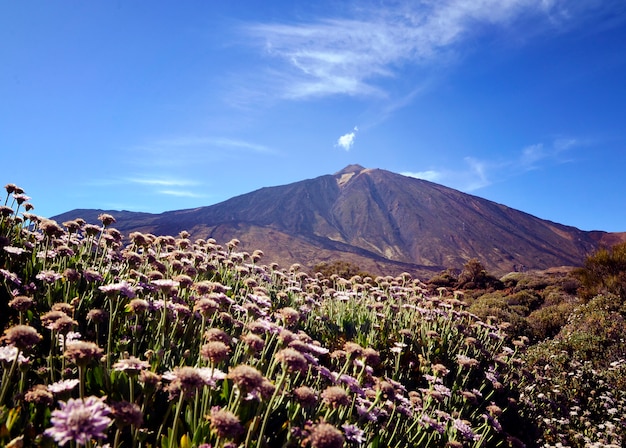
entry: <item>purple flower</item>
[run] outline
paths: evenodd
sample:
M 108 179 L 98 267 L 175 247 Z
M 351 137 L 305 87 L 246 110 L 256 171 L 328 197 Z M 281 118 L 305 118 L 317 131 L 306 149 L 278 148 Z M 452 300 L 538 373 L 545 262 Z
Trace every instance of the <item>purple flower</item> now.
M 58 336 L 58 340 L 59 346 L 61 350 L 65 350 L 65 344 L 74 341 L 81 340 L 82 335 L 78 332 L 69 331 L 65 336 L 59 334 Z
M 365 397 L 365 391 L 362 389 L 360 384 L 357 379 L 351 376 L 346 374 L 342 374 L 342 375 L 338 377 L 338 382 L 346 384 L 351 392 L 357 394 L 362 397 Z
M 51 393 L 58 394 L 64 392 L 69 391 L 75 388 L 79 383 L 79 379 L 67 379 L 65 380 L 61 380 L 51 384 L 47 386 L 48 391 L 53 392 Z
M 113 364 L 112 368 L 117 371 L 125 371 L 131 375 L 137 375 L 141 371 L 150 367 L 149 363 L 141 360 L 133 356 L 128 357 L 130 358 L 123 358 L 114 364 Z
M 454 419 L 454 428 L 463 435 L 463 437 L 469 440 L 477 441 L 480 440 L 480 436 L 474 433 L 470 425 L 468 424 L 469 422 L 459 419 Z
M 331 381 L 333 384 L 336 383 L 335 379 L 332 373 L 327 367 L 323 366 L 319 366 L 318 369 L 319 375 Z
M 22 364 L 29 361 L 29 359 L 25 357 L 20 353 L 18 354 L 18 348 L 9 344 L 8 346 L 4 346 L 0 347 L 0 362 L 10 363 L 14 361 L 16 356 L 18 356 L 18 362 Z
M 354 442 L 360 444 L 366 441 L 365 437 L 364 439 L 365 432 L 359 428 L 355 425 L 347 424 L 342 425 L 342 426 L 346 440 Z
M 445 431 L 445 427 L 438 420 L 434 419 L 426 414 L 423 414 L 420 419 L 420 423 L 421 422 L 423 426 L 432 428 L 432 429 L 436 430 L 439 434 L 443 434 Z
M 16 274 L 5 269 L 0 269 L 0 276 L 1 276 L 17 285 L 17 286 L 21 286 L 23 284 L 22 283 L 20 279 Z
M 99 273 L 93 269 L 88 269 L 83 272 L 83 276 L 87 282 L 103 281 L 103 276 Z
M 205 386 L 216 387 L 216 381 L 223 380 L 226 376 L 223 372 L 217 369 L 206 367 L 202 368 L 198 368 L 187 366 L 182 367 L 177 367 L 163 374 L 163 378 L 171 382 L 167 389 L 170 393 L 170 397 L 176 397 L 181 391 L 188 397 L 192 396 L 199 390 Z
M 59 404 L 61 408 L 52 412 L 51 422 L 52 426 L 45 431 L 44 434 L 53 438 L 59 445 L 64 445 L 68 442 L 73 441 L 81 445 L 86 445 L 91 439 L 99 439 L 107 437 L 105 433 L 112 420 L 108 417 L 110 409 L 99 397 L 91 396 L 83 400 L 77 399 L 70 399 L 66 402 L 60 401 Z
M 483 415 L 483 416 L 494 429 L 496 432 L 501 433 L 503 429 L 498 419 L 487 413 Z
M 27 252 L 26 250 L 18 247 L 10 246 L 6 246 L 2 248 L 4 249 L 3 250 L 10 254 L 18 255 L 22 255 L 22 254 Z
M 62 275 L 53 271 L 49 270 L 42 270 L 36 275 L 36 279 L 41 280 L 47 283 L 53 283 L 58 280 L 62 278 Z
M 14 199 L 19 203 L 17 204 L 22 204 L 22 203 L 30 200 L 32 198 L 22 193 L 13 193 L 12 195 Z
M 159 289 L 165 292 L 168 292 L 175 288 L 179 287 L 180 283 L 177 281 L 170 279 L 158 279 L 152 281 L 151 284 L 155 286 Z
M 435 384 L 434 386 L 434 390 L 440 394 L 444 396 L 449 397 L 451 396 L 451 390 L 442 384 Z
M 489 369 L 489 371 L 485 373 L 485 377 L 491 382 L 494 383 L 498 382 L 499 376 L 498 372 L 497 372 L 493 366 L 492 365 Z
M 123 281 L 119 283 L 105 285 L 103 286 L 99 286 L 99 290 L 100 290 L 106 293 L 119 293 L 124 295 L 129 298 L 135 298 L 135 293 L 132 286 L 127 281 Z
M 385 411 L 379 408 L 373 406 L 373 403 L 367 400 L 357 397 L 357 402 L 356 409 L 359 417 L 367 421 L 372 422 L 376 422 L 380 417 L 384 417 L 387 413 Z

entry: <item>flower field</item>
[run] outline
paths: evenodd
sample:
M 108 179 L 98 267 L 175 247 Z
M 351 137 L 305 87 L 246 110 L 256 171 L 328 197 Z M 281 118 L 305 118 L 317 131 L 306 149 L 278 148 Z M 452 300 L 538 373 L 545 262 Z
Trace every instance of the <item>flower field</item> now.
M 615 385 L 624 386 L 625 362 L 613 360 L 610 369 L 599 371 L 591 360 L 578 360 L 558 341 L 530 347 L 527 337 L 507 334 L 508 323 L 470 313 L 466 303 L 444 288 L 434 291 L 407 273 L 395 277 L 327 277 L 305 273 L 300 266 L 264 265 L 262 252 L 239 252 L 238 241 L 191 240 L 185 231 L 175 237 L 137 233 L 123 235 L 114 228 L 115 217 L 102 214 L 99 226 L 79 220 L 59 223 L 34 215 L 28 198 L 19 187 L 9 184 L 4 205 L 0 207 L 0 319 L 3 331 L 0 343 L 0 446 L 183 447 L 454 447 L 623 446 L 625 396 Z

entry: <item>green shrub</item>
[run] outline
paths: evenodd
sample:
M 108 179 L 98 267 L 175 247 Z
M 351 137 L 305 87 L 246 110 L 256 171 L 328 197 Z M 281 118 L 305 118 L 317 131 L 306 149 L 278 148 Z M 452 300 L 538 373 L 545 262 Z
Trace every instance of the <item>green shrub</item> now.
M 558 334 L 562 327 L 566 325 L 568 318 L 577 305 L 571 302 L 560 302 L 560 303 L 548 305 L 532 312 L 526 320 L 532 331 L 532 340 L 539 341 L 554 337 Z
M 626 242 L 614 246 L 611 248 L 602 248 L 586 258 L 584 266 L 574 271 L 573 275 L 580 281 L 581 287 L 579 292 L 583 298 L 588 300 L 601 293 L 615 294 L 623 299 L 626 298 Z
M 517 307 L 508 303 L 508 296 L 504 293 L 499 291 L 491 293 L 484 294 L 472 302 L 468 310 L 485 320 L 494 321 L 498 323 L 507 322 L 507 334 L 512 338 L 523 336 L 530 337 L 532 333 L 531 329 L 526 321 L 524 312 L 522 312 L 524 307 Z

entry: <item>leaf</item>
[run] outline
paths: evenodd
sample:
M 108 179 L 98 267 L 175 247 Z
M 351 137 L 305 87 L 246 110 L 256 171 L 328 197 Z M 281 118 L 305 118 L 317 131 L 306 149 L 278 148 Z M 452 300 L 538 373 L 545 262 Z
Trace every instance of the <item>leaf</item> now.
M 18 419 L 19 417 L 20 409 L 18 408 L 13 408 L 9 410 L 7 418 L 5 423 L 8 430 L 10 432 L 13 426 Z
M 180 448 L 191 448 L 192 446 L 191 440 L 188 434 L 184 434 L 181 438 L 180 443 Z
M 377 434 L 368 445 L 368 448 L 378 448 L 380 445 L 380 434 Z

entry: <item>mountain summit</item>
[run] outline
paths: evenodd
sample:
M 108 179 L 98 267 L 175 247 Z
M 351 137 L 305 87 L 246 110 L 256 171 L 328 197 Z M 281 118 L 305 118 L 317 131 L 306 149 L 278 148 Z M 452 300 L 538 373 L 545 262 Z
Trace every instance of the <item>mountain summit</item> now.
M 280 186 L 262 188 L 211 206 L 154 214 L 109 211 L 117 220 L 116 227 L 123 232 L 139 231 L 162 235 L 174 235 L 183 230 L 189 231 L 193 238 L 214 238 L 221 243 L 235 237 L 241 241 L 240 250 L 263 249 L 267 261 L 286 265 L 297 262 L 310 268 L 319 262 L 340 260 L 349 261 L 372 273 L 392 274 L 407 270 L 424 276 L 448 268 L 460 268 L 470 258 L 478 258 L 488 270 L 499 274 L 520 268 L 539 269 L 567 265 L 580 265 L 585 256 L 611 235 L 604 232 L 587 232 L 568 226 L 544 220 L 490 201 L 430 182 L 378 169 L 368 169 L 358 165 L 350 165 L 335 173 Z M 60 221 L 79 216 L 91 222 L 103 210 L 75 210 L 54 218 Z

